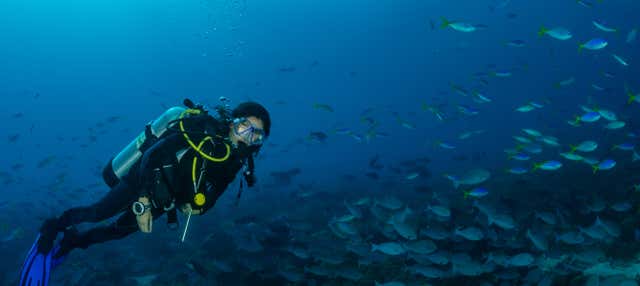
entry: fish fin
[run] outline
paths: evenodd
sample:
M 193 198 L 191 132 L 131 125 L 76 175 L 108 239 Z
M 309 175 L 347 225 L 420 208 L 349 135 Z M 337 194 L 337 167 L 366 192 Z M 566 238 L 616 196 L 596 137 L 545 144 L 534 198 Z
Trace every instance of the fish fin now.
M 539 37 L 541 37 L 547 33 L 548 31 L 548 29 L 547 29 L 543 26 L 542 25 L 537 33 Z
M 445 17 L 441 17 L 442 22 L 440 26 L 442 29 L 446 28 L 451 24 L 449 20 L 448 21 Z
M 540 163 L 534 163 L 533 165 L 532 172 L 534 172 L 538 169 L 539 169 L 542 164 Z

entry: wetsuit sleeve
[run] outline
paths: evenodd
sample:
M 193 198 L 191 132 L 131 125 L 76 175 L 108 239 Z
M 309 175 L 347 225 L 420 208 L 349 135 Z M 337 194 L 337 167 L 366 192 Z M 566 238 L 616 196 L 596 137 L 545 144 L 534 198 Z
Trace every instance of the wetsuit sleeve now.
M 139 196 L 149 196 L 154 183 L 154 178 L 155 174 L 154 169 L 158 168 L 164 165 L 172 164 L 176 164 L 176 152 L 182 148 L 186 147 L 183 139 L 179 133 L 175 133 L 162 138 L 153 144 L 150 148 L 146 150 L 141 159 L 138 172 L 139 176 L 138 181 L 139 190 L 138 191 Z

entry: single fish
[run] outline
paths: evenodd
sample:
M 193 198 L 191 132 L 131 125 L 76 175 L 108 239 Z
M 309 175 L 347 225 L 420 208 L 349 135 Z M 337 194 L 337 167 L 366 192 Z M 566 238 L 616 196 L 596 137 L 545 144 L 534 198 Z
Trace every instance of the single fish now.
M 508 264 L 512 266 L 519 267 L 525 267 L 529 266 L 534 262 L 535 258 L 531 254 L 527 253 L 520 253 L 509 258 Z
M 405 177 L 407 180 L 413 180 L 417 178 L 420 174 L 418 172 L 414 172 L 409 174 Z
M 557 147 L 560 146 L 560 145 L 557 138 L 552 136 L 542 136 L 540 140 L 544 143 L 548 145 L 553 147 Z
M 619 31 L 617 29 L 606 26 L 603 22 L 597 20 L 593 20 L 592 22 L 595 27 L 600 30 L 606 32 L 615 32 Z
M 479 110 L 473 107 L 465 105 L 459 104 L 458 106 L 457 104 L 458 111 L 463 114 L 471 116 L 479 114 Z
M 585 152 L 591 152 L 597 149 L 598 147 L 598 143 L 594 141 L 590 140 L 586 140 L 577 145 L 578 146 L 569 145 L 571 149 L 570 153 L 572 153 L 576 151 Z
M 390 255 L 394 256 L 403 254 L 407 251 L 406 250 L 401 244 L 394 242 L 385 242 L 387 243 L 376 244 L 372 244 L 371 251 L 372 252 L 378 251 L 388 255 Z
M 538 131 L 537 130 L 524 128 L 525 129 L 522 129 L 523 132 L 533 137 L 538 137 L 542 136 L 542 133 Z
M 474 101 L 481 104 L 483 103 L 487 103 L 492 102 L 492 99 L 491 99 L 480 93 L 476 91 L 473 91 L 472 94 Z
M 483 233 L 479 228 L 473 227 L 468 227 L 464 228 L 460 227 L 454 231 L 454 235 L 457 235 L 471 241 L 478 241 L 484 238 L 484 234 Z
M 438 216 L 446 218 L 450 217 L 451 213 L 450 209 L 448 207 L 437 205 L 432 205 L 434 206 L 429 205 L 428 207 L 427 205 L 427 209 Z
M 614 54 L 612 54 L 612 57 L 619 63 L 623 66 L 629 66 L 629 63 L 624 59 L 618 55 Z
M 477 185 L 487 180 L 491 177 L 491 173 L 485 169 L 478 168 L 468 171 L 460 176 L 446 175 L 444 176 L 451 180 L 453 184 L 456 190 L 460 185 Z
M 551 160 L 550 161 L 546 161 L 541 163 L 534 163 L 534 165 L 532 171 L 536 171 L 536 170 L 540 169 L 548 171 L 554 171 L 559 169 L 562 167 L 562 163 L 558 162 L 560 161 Z
M 583 159 L 584 158 L 580 155 L 575 153 L 568 152 L 564 152 L 566 153 L 560 153 L 561 156 L 568 160 L 575 161 L 582 161 Z
M 569 86 L 575 83 L 575 77 L 571 77 L 563 80 L 558 81 L 553 85 L 557 88 Z
M 544 105 L 533 101 L 530 101 L 529 104 L 530 105 L 534 107 L 539 109 L 544 107 Z
M 581 122 L 585 122 L 590 123 L 598 121 L 601 117 L 600 113 L 593 111 L 592 112 L 588 112 L 576 118 L 576 121 Z
M 616 161 L 615 161 L 611 159 L 605 159 L 599 163 L 592 166 L 594 175 L 598 170 L 609 170 L 616 166 Z
M 528 104 L 526 105 L 521 106 L 517 108 L 516 107 L 516 111 L 524 113 L 534 110 L 536 108 L 533 106 Z
M 626 125 L 626 123 L 622 121 L 613 121 L 604 126 L 605 129 L 614 130 L 616 130 L 622 128 Z
M 566 29 L 562 27 L 557 27 L 550 29 L 548 29 L 543 26 L 539 29 L 538 34 L 538 36 L 542 36 L 547 35 L 553 38 L 560 40 L 567 40 L 572 38 L 572 36 L 571 32 Z
M 526 46 L 525 42 L 521 40 L 513 40 L 505 42 L 506 47 L 507 46 L 519 48 L 524 47 Z
M 314 105 L 313 103 L 313 108 L 315 109 L 322 110 L 330 112 L 334 112 L 334 109 L 330 106 L 326 104 L 315 103 Z
M 513 136 L 514 140 L 518 141 L 519 142 L 525 144 L 529 144 L 533 142 L 529 139 L 525 137 L 519 136 Z
M 441 17 L 442 22 L 440 26 L 442 29 L 449 27 L 453 29 L 454 30 L 461 32 L 467 32 L 467 33 L 476 31 L 478 29 L 474 25 L 462 22 L 453 22 L 448 20 L 444 17 Z
M 572 231 L 571 231 L 558 235 L 556 235 L 556 241 L 559 241 L 569 245 L 576 245 L 584 243 L 585 239 L 584 236 L 582 236 L 580 232 Z
M 516 228 L 516 223 L 512 216 L 502 213 L 498 213 L 500 214 L 491 214 L 487 216 L 489 226 L 494 225 L 495 225 L 503 229 L 508 230 Z
M 507 172 L 511 174 L 521 175 L 527 173 L 528 171 L 528 169 L 521 167 L 515 167 L 507 169 Z
M 421 254 L 428 254 L 433 252 L 437 250 L 437 247 L 433 241 L 426 239 L 422 240 L 420 240 L 410 241 L 404 244 L 404 248 L 409 251 L 414 253 Z
M 624 142 L 626 143 L 617 144 L 612 147 L 612 150 L 617 150 L 630 151 L 634 151 L 635 147 L 635 144 L 630 142 Z
M 438 141 L 437 140 L 436 145 L 444 149 L 448 149 L 453 150 L 451 149 L 456 149 L 456 146 L 453 145 L 442 141 Z
M 469 197 L 480 198 L 485 196 L 488 195 L 489 191 L 487 189 L 479 187 L 478 187 L 471 190 L 467 191 L 464 192 L 464 197 L 465 199 Z
M 606 40 L 599 38 L 595 38 L 581 44 L 579 44 L 578 52 L 580 52 L 584 49 L 593 50 L 600 50 L 604 48 L 609 44 Z
M 512 155 L 511 155 L 507 158 L 510 159 L 514 159 L 520 161 L 527 161 L 531 159 L 531 158 L 528 154 L 524 153 L 517 153 Z

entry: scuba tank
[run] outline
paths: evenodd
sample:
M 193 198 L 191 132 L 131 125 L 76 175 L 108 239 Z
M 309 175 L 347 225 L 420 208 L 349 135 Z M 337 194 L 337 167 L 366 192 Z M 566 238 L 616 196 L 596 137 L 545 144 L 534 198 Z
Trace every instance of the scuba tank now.
M 154 143 L 169 127 L 169 123 L 176 121 L 187 108 L 177 106 L 169 109 L 154 120 L 146 125 L 145 130 L 142 132 L 114 157 L 109 162 L 104 168 L 102 173 L 105 183 L 110 187 L 114 187 L 124 176 L 128 174 L 133 165 L 140 160 L 144 151 Z

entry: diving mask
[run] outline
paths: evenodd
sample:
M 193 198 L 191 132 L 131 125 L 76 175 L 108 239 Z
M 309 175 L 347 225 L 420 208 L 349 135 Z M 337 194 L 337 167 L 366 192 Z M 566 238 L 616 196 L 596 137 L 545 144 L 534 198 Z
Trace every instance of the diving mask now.
M 251 121 L 246 118 L 237 118 L 233 120 L 233 130 L 236 135 L 242 138 L 243 141 L 249 146 L 253 146 L 260 145 L 264 142 L 265 134 L 264 129 L 256 127 Z

